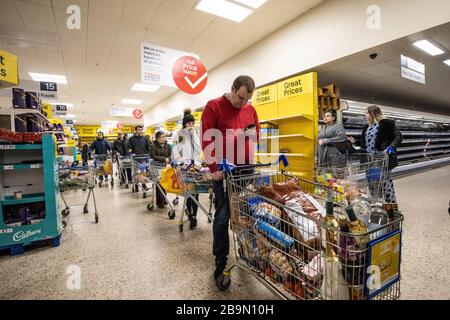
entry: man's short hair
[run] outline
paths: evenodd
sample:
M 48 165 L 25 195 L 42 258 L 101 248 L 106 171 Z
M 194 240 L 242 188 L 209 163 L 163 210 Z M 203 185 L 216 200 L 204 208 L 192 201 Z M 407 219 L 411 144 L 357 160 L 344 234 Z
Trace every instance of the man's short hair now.
M 104 135 L 105 134 L 101 131 L 99 131 L 98 130 L 97 135 L 100 134 Z
M 232 88 L 237 91 L 238 90 L 243 86 L 246 87 L 249 94 L 253 93 L 253 92 L 255 89 L 255 83 L 253 79 L 249 76 L 245 75 L 241 75 L 237 77 L 233 82 Z
M 139 125 L 138 125 L 136 126 L 135 127 L 135 131 L 139 130 L 137 129 L 139 128 L 143 129 L 143 126 Z

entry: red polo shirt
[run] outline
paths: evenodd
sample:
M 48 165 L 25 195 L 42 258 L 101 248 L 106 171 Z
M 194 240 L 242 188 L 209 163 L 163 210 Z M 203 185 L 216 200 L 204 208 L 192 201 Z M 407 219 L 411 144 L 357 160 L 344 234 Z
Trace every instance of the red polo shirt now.
M 225 95 L 208 102 L 202 114 L 201 123 L 201 138 L 205 159 L 212 173 L 217 171 L 217 163 L 222 163 L 224 159 L 234 164 L 249 164 L 253 163 L 254 151 L 254 143 L 257 143 L 260 126 L 257 114 L 255 108 L 249 104 L 244 105 L 241 109 L 234 108 Z M 256 126 L 256 136 L 249 136 L 249 133 L 245 134 L 245 129 L 250 125 Z M 220 138 L 223 142 L 219 144 L 216 138 Z M 215 132 L 209 129 L 217 129 Z M 220 132 L 221 136 L 216 136 Z

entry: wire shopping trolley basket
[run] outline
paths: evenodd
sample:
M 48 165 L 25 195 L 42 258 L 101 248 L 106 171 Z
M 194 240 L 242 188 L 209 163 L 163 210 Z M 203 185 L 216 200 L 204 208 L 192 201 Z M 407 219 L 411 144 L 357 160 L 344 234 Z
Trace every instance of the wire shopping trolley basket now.
M 149 189 L 148 184 L 152 183 L 151 182 L 150 177 L 150 168 L 152 160 L 148 154 L 143 154 L 139 155 L 135 154 L 131 154 L 131 163 L 132 179 L 133 183 L 132 190 L 133 193 L 138 193 L 140 188 L 143 193 L 143 198 L 147 198 L 147 192 Z
M 316 188 L 315 193 L 319 195 L 326 193 L 327 188 L 331 188 L 338 192 L 335 199 L 332 200 L 336 202 L 341 202 L 346 198 L 350 200 L 360 197 L 367 199 L 370 203 L 383 202 L 386 197 L 386 186 L 390 176 L 388 168 L 389 158 L 381 153 L 352 153 L 347 157 L 347 161 L 345 167 L 337 167 L 332 164 L 327 164 L 316 167 L 315 174 L 315 180 L 320 186 Z
M 86 214 L 89 212 L 88 205 L 91 195 L 95 210 L 94 212 L 95 222 L 98 223 L 99 218 L 96 203 L 94 191 L 95 184 L 94 169 L 92 166 L 81 167 L 77 166 L 73 166 L 67 167 L 61 166 L 58 171 L 59 173 L 59 185 L 60 195 L 65 207 L 61 213 L 63 217 L 67 217 L 70 213 L 70 207 L 83 206 L 83 213 Z M 69 205 L 64 196 L 65 193 L 70 190 L 76 191 L 80 189 L 84 191 L 89 190 L 85 201 L 79 204 L 71 204 Z
M 125 156 L 117 155 L 117 162 L 116 160 L 119 177 L 119 181 L 120 185 L 125 185 L 125 188 L 128 188 L 130 182 L 131 184 L 132 182 L 133 181 L 129 181 L 128 172 L 132 172 L 132 161 L 131 156 Z
M 101 187 L 103 183 L 103 177 L 106 177 L 106 183 L 108 179 L 108 176 L 112 176 L 111 177 L 110 183 L 112 187 L 114 185 L 113 172 L 113 167 L 112 158 L 110 154 L 96 154 L 93 156 L 94 162 L 94 166 L 96 182 L 97 183 L 99 187 Z
M 192 163 L 187 166 L 174 164 L 174 168 L 178 184 L 179 184 L 180 190 L 179 194 L 184 197 L 184 199 L 180 218 L 178 222 L 179 226 L 179 231 L 183 233 L 184 223 L 186 222 L 184 219 L 185 213 L 189 221 L 193 220 L 191 217 L 192 213 L 187 208 L 187 201 L 190 200 L 196 204 L 206 216 L 209 223 L 213 220 L 212 215 L 212 209 L 214 200 L 213 193 L 213 183 L 209 169 L 205 168 L 196 168 Z M 209 200 L 209 209 L 205 208 L 195 196 L 200 194 L 208 194 Z
M 290 175 L 286 172 L 278 171 L 241 175 L 230 172 L 227 179 L 227 188 L 230 204 L 230 219 L 236 259 L 236 263 L 222 275 L 219 289 L 226 289 L 230 283 L 229 278 L 231 269 L 237 266 L 248 272 L 280 298 L 304 300 L 308 299 L 341 300 L 384 299 L 398 299 L 400 295 L 400 265 L 402 216 L 398 214 L 396 219 L 379 225 L 375 223 L 369 224 L 367 230 L 359 219 L 349 222 L 347 215 L 353 218 L 351 206 L 344 208 L 343 204 L 333 203 L 329 200 L 337 197 L 335 189 L 328 188 L 325 198 L 314 194 L 314 190 L 320 185 Z M 326 212 L 332 214 L 333 220 Z M 330 219 L 336 223 L 329 223 Z
M 165 162 L 152 161 L 149 170 L 149 178 L 152 184 L 151 189 L 152 194 L 151 201 L 147 206 L 148 211 L 153 211 L 155 202 L 156 194 L 157 189 L 160 194 L 164 199 L 165 203 L 169 206 L 168 216 L 171 220 L 175 218 L 176 214 L 175 210 L 172 204 L 169 200 L 167 196 L 166 192 L 171 190 L 165 190 L 161 185 L 161 181 L 162 175 L 168 170 L 173 170 L 173 168 L 168 166 Z M 173 183 L 178 183 L 178 182 L 174 173 L 171 177 Z M 175 202 L 172 203 L 175 204 Z

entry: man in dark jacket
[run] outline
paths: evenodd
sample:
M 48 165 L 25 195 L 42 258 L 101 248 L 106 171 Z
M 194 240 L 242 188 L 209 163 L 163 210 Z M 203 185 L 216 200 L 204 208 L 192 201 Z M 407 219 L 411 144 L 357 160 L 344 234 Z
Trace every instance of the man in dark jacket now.
M 128 140 L 128 150 L 130 150 L 132 154 L 141 155 L 145 154 L 149 154 L 150 148 L 150 143 L 143 135 L 143 127 L 139 125 L 135 127 L 135 131 L 134 135 L 130 138 Z
M 124 133 L 120 132 L 118 136 L 117 140 L 114 141 L 112 149 L 115 154 L 118 163 L 119 159 L 118 161 L 119 156 L 125 157 L 125 156 L 129 155 L 128 148 L 128 142 L 126 138 L 125 137 Z M 128 183 L 132 181 L 132 175 L 131 168 L 126 168 L 126 178 L 128 179 Z M 124 182 L 125 184 L 125 181 L 121 181 Z M 120 179 L 123 180 L 122 178 Z M 122 173 L 121 176 L 122 177 Z
M 106 158 L 106 156 L 111 150 L 110 144 L 108 142 L 104 137 L 103 132 L 99 131 L 98 134 L 97 138 L 92 144 L 90 148 L 91 150 L 95 152 L 96 155 L 103 156 Z M 104 175 L 105 179 L 108 180 L 108 175 Z M 103 176 L 100 176 L 100 181 L 103 181 Z
M 153 161 L 164 165 L 170 163 L 171 156 L 172 150 L 171 146 L 167 142 L 165 133 L 162 131 L 158 131 L 155 136 L 155 140 L 150 146 L 150 155 Z M 162 186 L 158 184 L 160 188 L 156 188 L 157 204 L 158 208 L 164 208 L 167 203 L 165 196 L 165 191 Z

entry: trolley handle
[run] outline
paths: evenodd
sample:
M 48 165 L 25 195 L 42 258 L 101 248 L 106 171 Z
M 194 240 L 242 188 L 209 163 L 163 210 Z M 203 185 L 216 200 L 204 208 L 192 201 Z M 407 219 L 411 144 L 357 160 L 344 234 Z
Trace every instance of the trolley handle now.
M 249 168 L 247 169 L 262 167 L 266 167 L 283 163 L 284 168 L 288 167 L 289 163 L 287 158 L 286 155 L 280 155 L 276 162 L 272 162 L 274 163 L 260 164 L 256 164 L 237 166 L 230 163 L 225 159 L 224 158 L 223 163 L 218 165 L 219 170 L 229 173 L 235 168 L 244 169 Z

